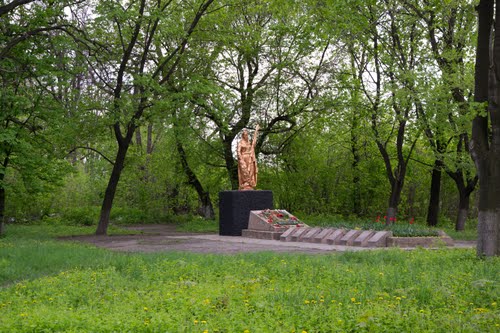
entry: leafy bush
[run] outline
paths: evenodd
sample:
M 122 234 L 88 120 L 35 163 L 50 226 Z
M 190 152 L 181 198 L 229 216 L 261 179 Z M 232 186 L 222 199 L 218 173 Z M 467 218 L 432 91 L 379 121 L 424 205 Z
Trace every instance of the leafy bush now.
M 83 225 L 85 226 L 96 225 L 98 220 L 99 214 L 99 207 L 93 206 L 89 206 L 85 207 L 73 207 L 63 210 L 61 214 L 61 218 L 63 223 L 71 225 Z

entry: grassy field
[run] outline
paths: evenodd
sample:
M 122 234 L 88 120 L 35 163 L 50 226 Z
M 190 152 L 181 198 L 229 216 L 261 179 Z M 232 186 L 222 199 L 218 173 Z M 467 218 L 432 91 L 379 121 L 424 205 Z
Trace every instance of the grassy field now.
M 181 253 L 129 254 L 117 253 L 80 244 L 53 240 L 58 235 L 92 233 L 95 227 L 9 226 L 7 237 L 0 239 L 0 332 L 286 332 L 500 332 L 500 258 L 484 260 L 477 259 L 473 250 L 452 250 L 448 249 L 404 251 L 395 249 L 325 255 L 308 255 L 263 253 L 232 255 L 212 255 Z

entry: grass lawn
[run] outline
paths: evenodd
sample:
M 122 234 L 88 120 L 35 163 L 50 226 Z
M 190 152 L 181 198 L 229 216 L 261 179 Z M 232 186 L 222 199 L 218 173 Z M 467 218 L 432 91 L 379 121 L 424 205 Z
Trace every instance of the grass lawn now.
M 0 332 L 297 332 L 500 332 L 500 258 L 477 259 L 473 250 L 451 249 L 405 251 L 394 249 L 352 253 L 334 253 L 330 255 L 307 255 L 266 253 L 222 255 L 179 253 L 133 254 L 117 253 L 80 244 L 53 240 L 53 236 L 94 232 L 94 227 L 83 228 L 46 226 L 9 226 L 7 237 L 0 239 Z

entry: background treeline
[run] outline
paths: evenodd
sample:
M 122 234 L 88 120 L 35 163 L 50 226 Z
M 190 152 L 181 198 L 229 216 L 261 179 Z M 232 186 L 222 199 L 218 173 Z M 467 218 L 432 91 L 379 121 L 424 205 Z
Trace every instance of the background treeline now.
M 261 134 L 256 148 L 259 158 L 259 188 L 274 191 L 275 206 L 302 215 L 342 215 L 390 221 L 416 219 L 431 225 L 453 223 L 459 231 L 464 228 L 467 218 L 476 218 L 474 190 L 478 179 L 468 150 L 472 121 L 480 108 L 473 100 L 476 35 L 476 1 L 410 0 L 255 0 L 25 1 L 0 2 L 0 218 L 9 221 L 64 219 L 87 224 L 98 224 L 97 233 L 105 233 L 110 220 L 158 222 L 195 213 L 209 219 L 215 216 L 219 191 L 238 188 L 234 148 L 242 129 L 260 124 Z

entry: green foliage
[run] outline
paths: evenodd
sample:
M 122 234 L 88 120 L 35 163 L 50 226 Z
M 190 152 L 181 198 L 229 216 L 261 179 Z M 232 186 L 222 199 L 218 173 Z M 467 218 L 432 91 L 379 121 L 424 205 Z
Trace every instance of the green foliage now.
M 497 302 L 500 296 L 500 262 L 498 257 L 480 261 L 472 250 L 425 250 L 403 251 L 397 249 L 322 255 L 258 253 L 229 256 L 220 255 L 177 253 L 145 254 L 122 254 L 73 243 L 11 237 L 0 240 L 0 305 L 2 313 L 0 331 L 21 332 L 37 330 L 70 332 L 119 331 L 149 332 L 153 331 L 218 332 L 363 332 L 496 332 L 500 326 L 500 310 Z M 27 230 L 18 230 L 15 234 L 26 234 Z M 44 230 L 36 230 L 38 234 L 44 234 Z
M 200 217 L 192 217 L 183 219 L 179 219 L 178 217 L 173 220 L 176 222 L 176 230 L 183 232 L 191 232 L 210 233 L 214 233 L 219 231 L 219 226 L 218 219 L 214 220 L 206 220 Z
M 379 222 L 368 221 L 359 219 L 352 219 L 341 217 L 317 216 L 305 221 L 305 223 L 311 226 L 315 226 L 350 229 L 374 230 L 378 231 L 383 230 L 388 230 L 392 231 L 394 236 L 399 237 L 417 237 L 438 236 L 438 231 L 412 222 L 412 224 L 398 222 L 388 226 L 385 223 L 382 218 Z

